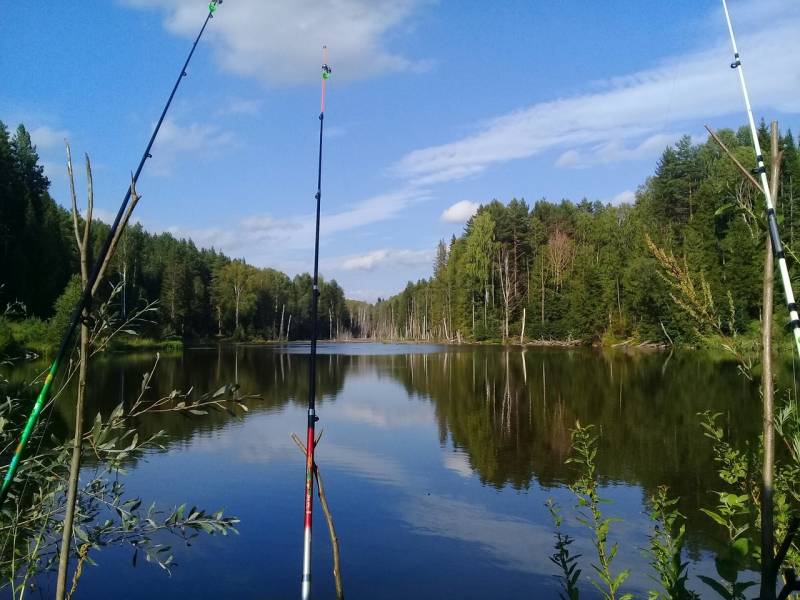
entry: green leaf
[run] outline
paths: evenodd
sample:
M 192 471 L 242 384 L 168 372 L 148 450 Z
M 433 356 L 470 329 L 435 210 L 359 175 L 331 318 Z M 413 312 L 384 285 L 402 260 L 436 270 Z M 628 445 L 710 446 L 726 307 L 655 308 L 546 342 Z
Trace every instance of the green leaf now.
M 716 569 L 719 575 L 725 580 L 729 582 L 735 582 L 738 577 L 739 567 L 738 561 L 729 557 L 721 557 L 717 556 L 715 560 Z
M 721 516 L 717 513 L 707 509 L 701 508 L 700 510 L 711 518 L 720 525 L 727 528 L 727 521 Z
M 718 595 L 727 600 L 732 600 L 733 597 L 729 591 L 721 584 L 712 578 L 698 574 L 698 578 L 715 591 Z

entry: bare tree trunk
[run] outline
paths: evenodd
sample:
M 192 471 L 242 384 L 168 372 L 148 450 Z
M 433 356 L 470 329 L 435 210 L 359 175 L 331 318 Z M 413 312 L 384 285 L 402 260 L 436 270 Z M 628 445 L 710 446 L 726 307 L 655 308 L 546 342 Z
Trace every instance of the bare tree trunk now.
M 544 275 L 544 261 L 542 261 L 541 270 L 541 325 L 543 329 L 545 319 L 545 293 L 544 280 L 545 282 Z
M 763 275 L 762 322 L 762 391 L 763 413 L 762 417 L 763 435 L 763 454 L 761 508 L 761 578 L 760 599 L 765 600 L 774 600 L 776 596 L 776 582 L 777 574 L 774 563 L 775 549 L 773 487 L 774 461 L 774 390 L 771 343 L 772 332 L 774 273 L 774 259 L 770 237 L 767 234 Z M 771 192 L 774 206 L 777 207 L 781 156 L 778 146 L 778 124 L 773 121 L 771 125 Z
M 81 325 L 80 346 L 80 361 L 78 385 L 75 412 L 75 426 L 69 476 L 67 487 L 67 495 L 61 545 L 59 553 L 59 566 L 57 578 L 56 599 L 63 600 L 66 592 L 66 582 L 69 558 L 72 546 L 72 535 L 77 496 L 77 491 L 81 460 L 83 433 L 83 413 L 89 354 L 89 330 L 86 320 L 90 313 L 86 307 L 81 314 L 84 320 Z M 72 214 L 73 226 L 80 257 L 81 281 L 85 288 L 89 275 L 88 252 L 93 206 L 93 189 L 91 168 L 88 155 L 86 159 L 87 185 L 88 185 L 87 210 L 82 238 L 79 234 L 78 213 L 70 149 L 67 144 L 67 165 L 72 201 Z
M 285 308 L 285 304 L 282 305 L 281 314 L 280 327 L 278 339 L 281 340 L 283 339 L 284 316 Z
M 235 333 L 239 328 L 239 310 L 242 287 L 234 285 L 233 287 L 234 291 L 235 299 Z
M 500 280 L 501 292 L 503 300 L 504 317 L 502 334 L 503 338 L 503 343 L 507 343 L 509 335 L 509 321 L 513 290 L 510 274 L 508 251 L 501 249 L 498 254 L 498 272 Z
M 292 317 L 292 316 L 291 312 L 289 315 L 286 332 L 286 339 L 287 343 L 289 341 L 290 333 L 290 329 Z
M 473 340 L 475 337 L 475 301 L 474 294 L 472 294 L 472 299 L 471 297 L 472 303 L 472 332 Z
M 521 344 L 523 344 L 524 338 L 525 327 L 526 315 L 526 309 L 524 306 L 521 324 L 520 343 Z

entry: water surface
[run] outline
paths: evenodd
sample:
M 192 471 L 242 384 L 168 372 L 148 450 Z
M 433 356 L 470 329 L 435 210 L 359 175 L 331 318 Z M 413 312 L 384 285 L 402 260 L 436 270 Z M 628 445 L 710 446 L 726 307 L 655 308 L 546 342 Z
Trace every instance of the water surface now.
M 730 364 L 711 361 L 695 353 L 606 353 L 588 349 L 518 349 L 367 344 L 320 345 L 318 427 L 325 430 L 317 454 L 340 539 L 345 593 L 351 598 L 478 598 L 557 597 L 555 570 L 548 558 L 552 551 L 553 527 L 544 502 L 553 497 L 569 515 L 574 500 L 566 488 L 573 471 L 564 463 L 569 453 L 569 431 L 576 421 L 595 424 L 601 434 L 598 462 L 609 512 L 624 518 L 612 528 L 611 540 L 620 542 L 619 566 L 634 569 L 627 590 L 640 593 L 652 586 L 643 549 L 649 528 L 646 500 L 660 484 L 668 484 L 688 519 L 687 535 L 693 573 L 711 573 L 720 532 L 698 509 L 714 502 L 712 490 L 719 486 L 709 442 L 702 434 L 696 413 L 706 409 L 724 414 L 722 422 L 734 440 L 756 439 L 759 425 L 758 392 Z M 179 356 L 161 358 L 152 383 L 151 398 L 192 387 L 200 393 L 237 380 L 243 394 L 259 394 L 241 420 L 222 412 L 188 418 L 174 414 L 147 417 L 136 424 L 143 434 L 165 429 L 169 436 L 166 452 L 152 452 L 131 467 L 125 481 L 131 493 L 164 506 L 186 502 L 240 517 L 239 536 L 198 538 L 190 548 L 174 546 L 177 565 L 170 576 L 142 561 L 133 569 L 130 550 L 104 549 L 93 556 L 100 566 L 86 569 L 79 587 L 80 598 L 294 598 L 299 594 L 305 461 L 288 434 L 304 432 L 309 347 L 299 346 L 189 349 Z M 91 373 L 89 412 L 108 411 L 120 401 L 131 402 L 154 359 L 150 354 L 98 360 Z M 315 597 L 334 597 L 328 532 L 317 504 L 313 564 Z M 67 431 L 74 416 L 65 397 L 54 415 L 56 431 Z M 573 550 L 591 556 L 589 537 L 570 519 L 567 531 L 578 538 Z M 594 597 L 587 582 L 584 597 Z M 592 569 L 583 561 L 584 577 Z

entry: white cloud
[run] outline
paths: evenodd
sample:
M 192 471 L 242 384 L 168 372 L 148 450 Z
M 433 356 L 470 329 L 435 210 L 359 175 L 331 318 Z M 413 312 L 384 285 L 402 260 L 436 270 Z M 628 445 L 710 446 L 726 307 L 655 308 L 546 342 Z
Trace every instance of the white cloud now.
M 188 228 L 173 226 L 164 229 L 177 237 L 189 237 L 202 247 L 214 247 L 236 256 L 246 255 L 248 261 L 258 266 L 277 266 L 275 252 L 276 246 L 285 252 L 313 248 L 314 238 L 315 214 L 310 212 L 282 217 L 267 215 L 251 215 L 230 226 L 222 226 L 206 228 Z M 393 218 L 411 204 L 427 199 L 426 191 L 410 189 L 374 196 L 338 212 L 324 213 L 321 218 L 321 236 L 323 240 L 331 235 L 355 229 Z M 284 261 L 282 267 L 293 273 L 308 269 L 304 262 L 302 268 L 296 268 Z M 399 259 L 406 265 L 413 257 L 400 251 Z
M 232 145 L 234 141 L 234 136 L 214 125 L 209 124 L 193 123 L 186 125 L 180 125 L 174 119 L 166 118 L 162 125 L 152 151 L 151 169 L 156 175 L 168 175 L 178 155 L 188 153 L 196 153 Z
M 425 62 L 412 60 L 390 50 L 385 43 L 399 27 L 406 24 L 425 0 L 273 0 L 237 0 L 221 4 L 207 30 L 207 41 L 215 47 L 217 59 L 224 69 L 240 75 L 251 76 L 269 84 L 292 84 L 318 80 L 322 45 L 328 45 L 335 79 L 359 79 L 389 72 L 420 70 L 426 66 Z M 203 4 L 192 0 L 127 0 L 133 6 L 166 10 L 165 26 L 171 32 L 188 38 L 195 36 L 204 16 Z
M 650 136 L 638 143 L 628 147 L 622 140 L 613 140 L 589 147 L 582 151 L 572 149 L 566 151 L 560 155 L 555 164 L 559 167 L 574 168 L 588 167 L 600 164 L 606 164 L 631 160 L 651 159 L 660 155 L 664 149 L 678 141 L 683 135 L 679 133 L 659 133 Z
M 397 293 L 397 289 L 369 289 L 359 288 L 357 289 L 347 289 L 346 294 L 348 299 L 350 299 L 373 303 L 379 298 L 388 298 Z
M 496 164 L 563 149 L 558 166 L 579 166 L 638 158 L 656 153 L 675 138 L 671 131 L 684 128 L 688 121 L 734 115 L 745 118 L 736 72 L 727 67 L 731 53 L 724 22 L 716 13 L 707 28 L 715 33 L 715 41 L 705 50 L 671 58 L 659 66 L 602 82 L 601 91 L 539 103 L 486 121 L 471 135 L 455 141 L 412 151 L 394 166 L 395 173 L 418 184 L 427 184 L 456 180 L 475 175 Z M 797 3 L 767 1 L 769 12 L 775 19 L 746 20 L 745 10 L 737 14 L 740 4 L 734 5 L 733 17 L 739 25 L 739 44 L 747 72 L 748 82 L 757 115 L 771 109 L 791 113 L 800 112 L 800 74 L 794 60 L 800 52 L 800 10 Z
M 260 114 L 261 110 L 261 102 L 257 100 L 235 98 L 223 103 L 217 111 L 217 115 L 222 116 L 227 116 L 231 115 L 236 116 L 252 116 Z
M 458 450 L 454 450 L 456 451 L 443 453 L 443 463 L 444 467 L 465 478 L 471 478 L 475 472 L 470 463 L 469 457 L 465 452 Z
M 464 223 L 475 214 L 480 206 L 480 204 L 466 200 L 462 200 L 452 205 L 442 212 L 440 219 L 443 221 L 451 223 Z
M 378 267 L 383 266 L 414 266 L 422 264 L 429 264 L 433 258 L 433 252 L 429 250 L 387 249 L 376 249 L 365 254 L 346 257 L 339 260 L 339 268 L 346 271 L 359 270 L 373 270 Z
M 630 190 L 626 190 L 616 195 L 611 201 L 612 205 L 617 205 L 625 203 L 632 204 L 635 200 L 635 192 Z
M 65 129 L 57 129 L 46 126 L 39 126 L 29 131 L 32 141 L 38 150 L 49 150 L 58 147 L 64 148 L 64 143 L 70 136 L 70 132 Z

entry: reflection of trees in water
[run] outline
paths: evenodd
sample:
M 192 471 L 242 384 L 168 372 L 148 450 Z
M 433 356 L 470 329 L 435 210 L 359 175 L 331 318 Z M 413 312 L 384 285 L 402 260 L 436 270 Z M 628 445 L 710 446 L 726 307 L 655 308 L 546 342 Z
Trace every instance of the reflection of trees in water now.
M 239 395 L 260 395 L 246 402 L 251 412 L 275 411 L 291 403 L 306 405 L 308 392 L 308 356 L 269 351 L 263 349 L 242 347 L 237 349 L 223 348 L 204 351 L 188 351 L 179 356 L 161 358 L 145 398 L 153 400 L 169 395 L 172 390 L 192 390 L 192 399 L 226 384 L 239 382 Z M 140 392 L 143 374 L 152 368 L 154 359 L 150 354 L 124 357 L 113 357 L 95 364 L 89 378 L 89 394 L 87 400 L 87 416 L 99 413 L 106 415 L 120 402 L 132 402 Z M 233 413 L 213 410 L 203 417 L 188 417 L 173 413 L 147 415 L 137 421 L 136 426 L 141 435 L 150 435 L 162 430 L 167 432 L 169 444 L 185 443 L 194 436 L 218 430 L 237 418 Z M 338 357 L 321 357 L 319 368 L 318 401 L 323 403 L 332 398 L 342 390 L 346 370 L 337 365 Z M 68 401 L 69 394 L 56 406 L 60 421 L 71 423 L 75 404 Z
M 487 486 L 526 488 L 534 481 L 545 487 L 562 484 L 571 478 L 570 469 L 564 464 L 570 449 L 569 431 L 577 419 L 597 426 L 601 438 L 597 462 L 604 481 L 640 485 L 649 496 L 659 484 L 667 484 L 682 500 L 681 509 L 687 516 L 692 537 L 712 530 L 707 518 L 698 514 L 697 507 L 711 503 L 710 491 L 719 486 L 710 443 L 702 434 L 696 414 L 703 410 L 720 411 L 734 441 L 757 440 L 759 420 L 756 388 L 737 374 L 733 365 L 703 359 L 696 353 L 676 354 L 669 359 L 663 354 L 602 353 L 584 349 L 556 350 L 451 347 L 437 353 L 381 355 L 320 355 L 318 367 L 320 402 L 332 401 L 343 388 L 345 377 L 370 376 L 402 383 L 408 394 L 432 400 L 442 444 L 449 438 L 468 455 L 470 466 Z M 278 410 L 290 403 L 305 406 L 308 390 L 308 356 L 274 349 L 243 347 L 186 352 L 181 356 L 162 358 L 148 394 L 153 399 L 192 387 L 197 395 L 238 380 L 242 394 L 261 394 L 261 398 L 248 402 L 251 412 Z M 143 373 L 152 368 L 152 356 L 142 355 L 99 360 L 91 371 L 87 414 L 108 413 L 121 400 L 129 401 L 139 393 Z M 145 417 L 137 425 L 142 435 L 165 429 L 172 443 L 185 443 L 194 436 L 223 428 L 234 417 L 226 412 L 213 412 L 205 417 L 189 418 L 170 413 Z M 66 434 L 66 423 L 74 422 L 69 393 L 59 402 L 53 419 L 59 436 Z
M 714 528 L 697 510 L 713 501 L 709 492 L 719 485 L 710 442 L 702 434 L 696 413 L 706 409 L 721 412 L 734 440 L 756 440 L 758 433 L 757 389 L 737 374 L 734 365 L 704 360 L 695 353 L 674 355 L 664 370 L 665 354 L 600 353 L 589 350 L 510 350 L 487 348 L 466 351 L 458 349 L 422 357 L 409 355 L 405 372 L 394 370 L 410 393 L 429 396 L 434 404 L 443 440 L 448 431 L 455 446 L 466 451 L 471 465 L 484 483 L 500 488 L 509 485 L 517 489 L 528 487 L 533 480 L 546 487 L 569 481 L 572 471 L 564 464 L 570 449 L 569 431 L 577 420 L 596 425 L 601 438 L 597 460 L 600 474 L 606 483 L 619 482 L 641 486 L 649 497 L 661 483 L 669 485 L 672 493 L 682 497 L 681 509 L 688 515 L 693 533 L 710 532 Z

